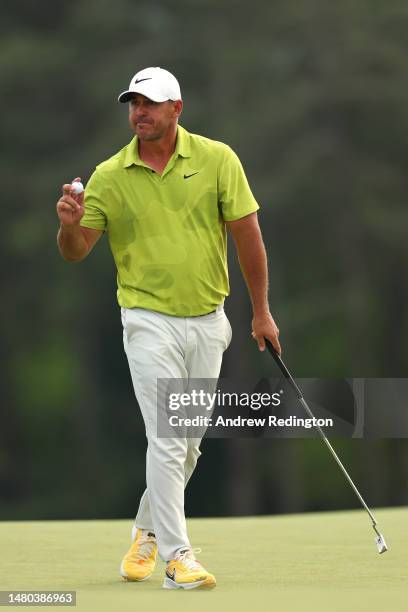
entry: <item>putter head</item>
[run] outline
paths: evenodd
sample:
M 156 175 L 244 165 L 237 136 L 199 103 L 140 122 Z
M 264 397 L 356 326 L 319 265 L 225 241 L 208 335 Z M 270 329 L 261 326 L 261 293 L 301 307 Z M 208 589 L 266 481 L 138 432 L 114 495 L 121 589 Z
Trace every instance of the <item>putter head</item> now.
M 381 554 L 387 551 L 388 550 L 384 537 L 380 534 L 379 534 L 375 536 L 375 540 L 379 554 Z

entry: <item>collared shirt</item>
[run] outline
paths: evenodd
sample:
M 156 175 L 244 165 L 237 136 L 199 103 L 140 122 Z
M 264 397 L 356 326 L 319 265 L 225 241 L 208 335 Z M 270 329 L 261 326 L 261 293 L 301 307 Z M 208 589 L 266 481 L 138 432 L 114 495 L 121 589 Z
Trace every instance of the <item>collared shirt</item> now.
M 256 211 L 259 207 L 252 194 L 239 159 L 227 145 L 190 133 L 178 125 L 175 151 L 160 176 L 139 158 L 137 137 L 112 157 L 97 166 L 85 189 L 85 214 L 81 221 L 81 226 L 107 231 L 110 247 L 117 267 L 118 301 L 120 306 L 128 308 L 140 307 L 176 316 L 197 316 L 213 311 L 229 293 L 226 249 L 227 245 L 225 221 L 236 220 Z

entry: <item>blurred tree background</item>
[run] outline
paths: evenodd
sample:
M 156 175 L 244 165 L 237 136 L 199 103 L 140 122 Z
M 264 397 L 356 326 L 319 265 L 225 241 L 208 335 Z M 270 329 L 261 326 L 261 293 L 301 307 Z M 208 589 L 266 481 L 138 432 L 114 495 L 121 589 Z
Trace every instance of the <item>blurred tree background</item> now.
M 181 124 L 191 131 L 228 143 L 240 156 L 261 209 L 260 218 L 270 263 L 270 306 L 279 326 L 287 364 L 298 377 L 406 377 L 408 368 L 407 335 L 407 234 L 408 148 L 408 6 L 404 1 L 370 0 L 256 0 L 250 4 L 241 0 L 68 0 L 3 0 L 0 9 L 2 242 L 2 390 L 0 444 L 0 519 L 128 517 L 134 515 L 143 488 L 146 442 L 122 347 L 120 315 L 116 302 L 115 271 L 105 238 L 81 265 L 64 263 L 56 248 L 57 217 L 54 210 L 62 184 L 79 175 L 85 182 L 98 164 L 130 141 L 126 109 L 115 100 L 137 70 L 155 64 L 173 71 L 181 82 L 185 105 Z M 357 507 L 354 496 L 320 440 L 209 440 L 203 441 L 203 456 L 187 492 L 186 509 L 189 516 L 287 512 Z M 407 440 L 374 440 L 335 440 L 336 448 L 371 505 L 408 504 Z M 250 336 L 251 310 L 230 240 L 231 295 L 225 306 L 234 330 L 233 344 L 225 355 L 222 377 L 276 376 L 269 356 L 259 353 Z

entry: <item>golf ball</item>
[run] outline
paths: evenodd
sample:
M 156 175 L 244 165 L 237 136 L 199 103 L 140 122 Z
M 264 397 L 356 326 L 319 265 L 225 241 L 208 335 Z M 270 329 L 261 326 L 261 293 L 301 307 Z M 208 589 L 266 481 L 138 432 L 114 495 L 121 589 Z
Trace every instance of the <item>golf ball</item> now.
M 84 191 L 84 187 L 82 183 L 78 181 L 74 181 L 72 184 L 73 191 L 75 195 L 79 195 L 80 194 Z

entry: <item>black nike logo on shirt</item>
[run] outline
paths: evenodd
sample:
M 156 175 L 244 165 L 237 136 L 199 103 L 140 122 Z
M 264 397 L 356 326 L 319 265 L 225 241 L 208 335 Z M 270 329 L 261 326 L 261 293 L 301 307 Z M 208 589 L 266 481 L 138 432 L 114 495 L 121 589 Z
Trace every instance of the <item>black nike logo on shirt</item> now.
M 195 172 L 191 174 L 188 175 L 184 174 L 184 179 L 190 178 L 191 177 L 199 173 L 199 171 Z
M 139 79 L 135 80 L 135 84 L 137 84 L 143 81 L 150 80 L 152 80 L 152 77 L 147 78 Z

